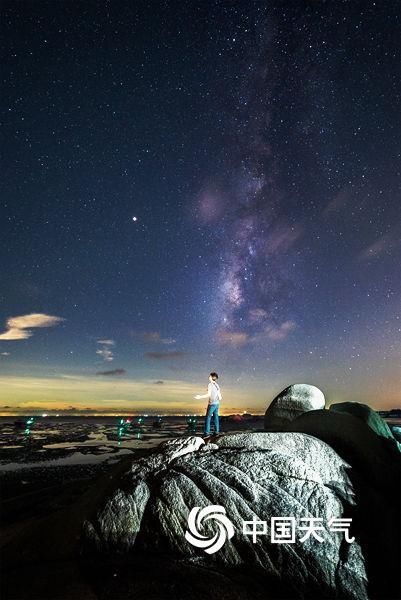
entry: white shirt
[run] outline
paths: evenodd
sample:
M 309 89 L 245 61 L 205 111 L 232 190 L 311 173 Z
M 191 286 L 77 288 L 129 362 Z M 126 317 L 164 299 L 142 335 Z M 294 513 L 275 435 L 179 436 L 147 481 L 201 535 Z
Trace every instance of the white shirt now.
M 219 385 L 214 381 L 215 382 L 209 382 L 208 386 L 209 404 L 218 404 L 222 398 L 222 397 Z

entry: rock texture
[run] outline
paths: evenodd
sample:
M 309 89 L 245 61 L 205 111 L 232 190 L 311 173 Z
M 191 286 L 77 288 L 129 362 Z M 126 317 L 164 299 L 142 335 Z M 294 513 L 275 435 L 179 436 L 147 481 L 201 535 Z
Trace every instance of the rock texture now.
M 186 596 L 183 590 L 191 579 L 194 592 L 191 597 L 205 597 L 196 593 L 203 578 L 213 573 L 213 586 L 207 593 L 207 598 L 248 598 L 291 598 L 336 598 L 361 600 L 367 597 L 367 580 L 362 550 L 357 538 L 352 544 L 344 541 L 344 533 L 329 531 L 329 519 L 350 516 L 355 508 L 355 494 L 347 472 L 349 465 L 326 443 L 306 433 L 251 432 L 219 436 L 214 444 L 205 444 L 201 438 L 195 437 L 173 440 L 148 457 L 133 463 L 131 469 L 122 476 L 117 486 L 84 523 L 82 541 L 84 555 L 117 556 L 131 564 L 135 577 L 141 578 L 144 563 L 164 565 L 160 574 L 156 568 L 152 574 L 152 583 L 157 589 L 152 597 L 167 597 L 166 572 L 179 568 L 180 578 L 175 585 L 175 598 Z M 215 554 L 208 554 L 185 539 L 189 513 L 195 507 L 205 507 L 211 505 L 223 506 L 236 532 Z M 296 517 L 295 543 L 271 543 L 270 517 L 290 517 Z M 297 529 L 304 517 L 322 518 L 324 543 L 312 537 L 302 542 L 298 539 L 306 532 Z M 255 541 L 242 531 L 243 522 L 255 519 L 267 522 L 267 534 L 257 536 Z M 205 519 L 201 525 L 200 534 L 210 538 L 220 531 L 217 520 Z M 228 577 L 230 582 L 229 588 L 224 586 Z
M 273 400 L 265 412 L 264 426 L 266 430 L 281 431 L 286 424 L 303 413 L 308 411 L 321 409 L 325 408 L 325 400 L 324 395 L 319 388 L 308 384 L 293 384 L 286 388 L 277 396 Z

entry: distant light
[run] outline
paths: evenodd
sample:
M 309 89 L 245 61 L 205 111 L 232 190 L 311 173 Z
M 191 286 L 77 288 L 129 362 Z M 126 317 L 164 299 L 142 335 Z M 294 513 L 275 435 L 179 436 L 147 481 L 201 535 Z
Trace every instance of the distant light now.
M 138 219 L 136 216 L 133 216 L 132 219 L 135 223 Z
M 46 417 L 49 415 L 47 413 L 43 413 L 42 416 L 42 417 Z

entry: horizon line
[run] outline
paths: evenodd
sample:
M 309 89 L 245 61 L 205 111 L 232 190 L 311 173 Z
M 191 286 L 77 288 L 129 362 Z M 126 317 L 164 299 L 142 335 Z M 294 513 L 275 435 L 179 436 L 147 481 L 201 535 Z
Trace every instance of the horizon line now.
M 66 412 L 68 413 L 40 413 L 32 412 L 22 413 L 0 412 L 0 417 L 33 417 L 44 418 L 71 417 L 138 417 L 152 418 L 153 417 L 182 417 L 195 416 L 204 417 L 205 413 L 188 412 L 184 413 L 158 413 L 132 412 L 122 411 L 117 413 L 87 413 L 81 412 L 73 413 Z M 238 415 L 264 416 L 266 412 L 253 412 L 244 411 L 240 412 L 220 413 L 220 417 Z M 401 412 L 401 406 L 387 410 L 371 409 L 378 413 L 382 413 Z M 328 408 L 324 410 L 329 410 Z

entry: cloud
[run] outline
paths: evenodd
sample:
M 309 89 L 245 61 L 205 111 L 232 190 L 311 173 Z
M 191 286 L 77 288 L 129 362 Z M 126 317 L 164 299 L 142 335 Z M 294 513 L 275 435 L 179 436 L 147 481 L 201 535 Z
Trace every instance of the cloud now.
M 176 340 L 172 338 L 164 338 L 160 340 L 162 344 L 168 345 L 176 343 Z
M 160 332 L 154 331 L 150 331 L 152 332 L 146 332 L 142 333 L 142 339 L 146 342 L 156 343 L 160 343 L 168 345 L 172 344 L 176 342 L 176 340 L 172 338 L 162 338 Z
M 96 373 L 96 375 L 109 376 L 120 376 L 125 374 L 126 372 L 126 370 L 121 368 L 116 368 L 116 369 L 105 371 L 101 371 Z
M 259 323 L 265 320 L 268 316 L 268 315 L 267 311 L 261 308 L 255 308 L 249 310 L 249 321 L 252 323 Z
M 267 238 L 264 247 L 267 254 L 280 254 L 286 252 L 302 234 L 303 230 L 300 226 L 292 226 L 285 224 L 281 224 L 276 226 L 272 232 Z
M 245 332 L 227 331 L 223 329 L 219 329 L 216 334 L 216 342 L 222 345 L 227 345 L 235 347 L 235 348 L 240 347 L 246 344 L 250 341 L 250 336 Z
M 159 342 L 160 340 L 160 333 L 155 331 L 153 332 L 144 332 L 142 335 L 143 340 L 147 342 Z
M 97 342 L 98 344 L 102 344 L 103 347 L 97 350 L 96 349 L 96 354 L 102 356 L 103 360 L 107 362 L 114 360 L 114 356 L 112 351 L 110 350 L 109 346 L 114 346 L 115 344 L 114 340 L 108 339 L 104 339 L 106 340 L 98 340 Z
M 351 188 L 346 186 L 342 189 L 339 192 L 327 205 L 323 211 L 323 216 L 326 218 L 330 218 L 333 214 L 337 213 L 343 209 L 352 197 L 352 192 Z
M 4 332 L 5 333 L 0 334 L 0 340 L 16 340 L 27 339 L 31 337 L 33 335 L 31 331 L 27 331 L 16 328 L 11 328 Z
M 6 352 L 1 352 L 0 355 L 5 356 L 9 356 L 10 354 L 10 352 L 8 352 L 4 351 Z
M 281 325 L 277 326 L 270 324 L 265 327 L 264 330 L 269 338 L 274 341 L 280 341 L 285 339 L 288 335 L 290 333 L 296 328 L 296 322 L 289 320 L 282 323 Z
M 160 380 L 153 382 L 157 385 L 160 385 L 166 383 L 162 380 Z
M 4 333 L 0 334 L 0 339 L 5 340 L 17 340 L 30 338 L 33 334 L 30 330 L 30 328 L 35 328 L 52 327 L 65 320 L 64 318 L 40 313 L 30 313 L 30 314 L 18 316 L 7 319 L 6 324 L 7 329 Z
M 186 353 L 177 351 L 173 351 L 171 352 L 147 352 L 143 355 L 149 358 L 160 360 L 171 359 L 180 358 L 186 355 L 184 354 Z
M 52 316 L 40 313 L 32 313 L 29 314 L 11 318 L 7 320 L 8 327 L 12 328 L 23 329 L 31 327 L 48 327 L 53 326 L 66 319 L 60 317 Z
M 96 350 L 96 354 L 102 356 L 103 360 L 108 362 L 114 360 L 114 358 L 113 354 L 110 350 L 106 348 L 104 348 Z
M 379 257 L 393 248 L 396 244 L 395 240 L 390 234 L 386 234 L 365 248 L 357 255 L 356 259 L 361 262 L 368 261 Z

